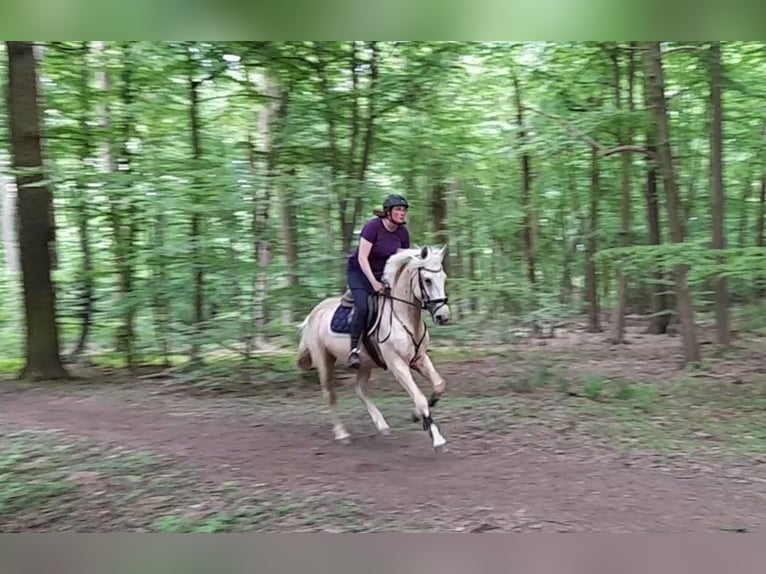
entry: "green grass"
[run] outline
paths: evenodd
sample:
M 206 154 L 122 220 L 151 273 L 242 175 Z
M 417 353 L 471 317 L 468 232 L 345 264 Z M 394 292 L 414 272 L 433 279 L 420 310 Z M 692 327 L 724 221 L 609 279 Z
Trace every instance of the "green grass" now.
M 23 359 L 15 358 L 0 358 L 0 376 L 16 376 L 20 373 L 24 366 L 25 362 Z
M 150 530 L 159 532 L 212 533 L 238 532 L 255 530 L 266 531 L 277 531 L 281 530 L 306 531 L 360 532 L 369 530 L 375 526 L 357 503 L 345 500 L 336 500 L 331 497 L 314 498 L 310 497 L 302 500 L 276 500 L 276 502 L 241 502 L 237 504 L 231 504 L 224 510 L 202 516 L 188 517 L 181 515 L 169 515 L 161 517 L 151 525 Z
M 557 391 L 567 396 L 559 405 L 558 412 L 576 422 L 580 430 L 591 436 L 620 447 L 648 449 L 666 453 L 671 452 L 692 453 L 702 455 L 716 453 L 741 456 L 766 455 L 766 398 L 760 388 L 731 390 L 718 384 L 692 378 L 665 385 L 607 378 L 591 374 L 582 380 L 569 384 L 560 384 Z
M 89 528 L 87 522 L 77 517 L 92 510 L 92 504 L 113 505 L 122 512 L 131 507 L 125 503 L 139 499 L 148 487 L 157 492 L 161 490 L 164 478 L 162 473 L 163 459 L 149 453 L 98 448 L 79 440 L 68 440 L 51 433 L 26 432 L 6 433 L 0 443 L 0 530 L 23 530 L 33 526 L 54 530 L 66 525 L 75 529 Z M 165 492 L 174 485 L 165 483 Z M 99 493 L 96 500 L 94 492 Z
M 5 437 L 0 450 L 0 517 L 9 516 L 19 513 L 40 511 L 51 505 L 59 505 L 63 501 L 68 501 L 77 493 L 77 487 L 67 477 L 67 473 L 56 468 L 50 458 L 41 450 L 26 447 L 12 437 Z

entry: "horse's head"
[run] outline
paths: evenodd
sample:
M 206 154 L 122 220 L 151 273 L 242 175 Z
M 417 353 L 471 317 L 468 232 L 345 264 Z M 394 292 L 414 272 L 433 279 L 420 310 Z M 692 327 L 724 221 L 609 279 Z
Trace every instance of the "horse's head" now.
M 443 259 L 447 246 L 437 247 L 431 247 L 427 246 L 422 248 L 416 247 L 400 250 L 389 258 L 384 273 L 384 281 L 391 285 L 393 299 L 402 300 L 406 303 L 428 310 L 436 324 L 443 325 L 449 321 L 450 313 L 446 291 L 446 282 L 447 276 L 443 268 Z M 400 299 L 407 296 L 406 300 Z
M 443 325 L 449 321 L 450 313 L 446 291 L 446 282 L 447 276 L 444 270 L 443 261 L 446 246 L 434 248 L 426 246 L 421 249 L 416 267 L 418 280 L 414 283 L 414 295 L 420 301 L 423 308 L 428 310 L 436 324 Z

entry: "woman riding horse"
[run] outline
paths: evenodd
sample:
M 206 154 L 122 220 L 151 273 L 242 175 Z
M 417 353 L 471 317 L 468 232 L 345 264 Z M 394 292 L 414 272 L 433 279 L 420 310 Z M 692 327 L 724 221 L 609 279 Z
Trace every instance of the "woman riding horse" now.
M 393 193 L 384 200 L 382 211 L 375 211 L 375 216 L 366 223 L 361 231 L 359 244 L 349 258 L 347 266 L 347 281 L 354 300 L 354 315 L 351 331 L 351 348 L 348 359 L 348 365 L 355 369 L 360 367 L 359 340 L 365 327 L 368 310 L 368 296 L 372 293 L 379 293 L 385 290 L 381 280 L 387 259 L 400 249 L 410 247 L 409 233 L 406 227 L 406 216 L 409 206 L 405 197 Z

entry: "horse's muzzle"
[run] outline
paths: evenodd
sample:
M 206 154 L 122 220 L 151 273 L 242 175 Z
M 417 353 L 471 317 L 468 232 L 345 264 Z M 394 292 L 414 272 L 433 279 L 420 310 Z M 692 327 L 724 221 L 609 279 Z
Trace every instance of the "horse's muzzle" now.
M 448 297 L 433 299 L 428 300 L 421 306 L 429 312 L 435 324 L 440 325 L 446 324 L 449 320 L 450 313 L 448 305 Z
M 450 316 L 449 308 L 447 305 L 447 299 L 442 299 L 429 301 L 426 306 L 430 312 L 434 323 L 438 325 L 444 325 L 448 323 Z

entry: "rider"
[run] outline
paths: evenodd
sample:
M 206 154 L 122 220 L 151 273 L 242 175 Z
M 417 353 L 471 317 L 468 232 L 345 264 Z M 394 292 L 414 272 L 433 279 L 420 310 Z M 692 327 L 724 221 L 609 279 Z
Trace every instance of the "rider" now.
M 360 360 L 358 345 L 361 335 L 365 327 L 368 308 L 368 297 L 370 293 L 378 293 L 385 290 L 381 280 L 386 262 L 397 250 L 410 247 L 409 233 L 406 227 L 406 216 L 409 206 L 405 196 L 393 194 L 385 198 L 382 211 L 375 210 L 375 216 L 366 223 L 361 231 L 359 244 L 349 258 L 347 268 L 347 282 L 354 299 L 354 318 L 351 329 L 351 348 L 347 362 L 351 368 L 359 368 Z

